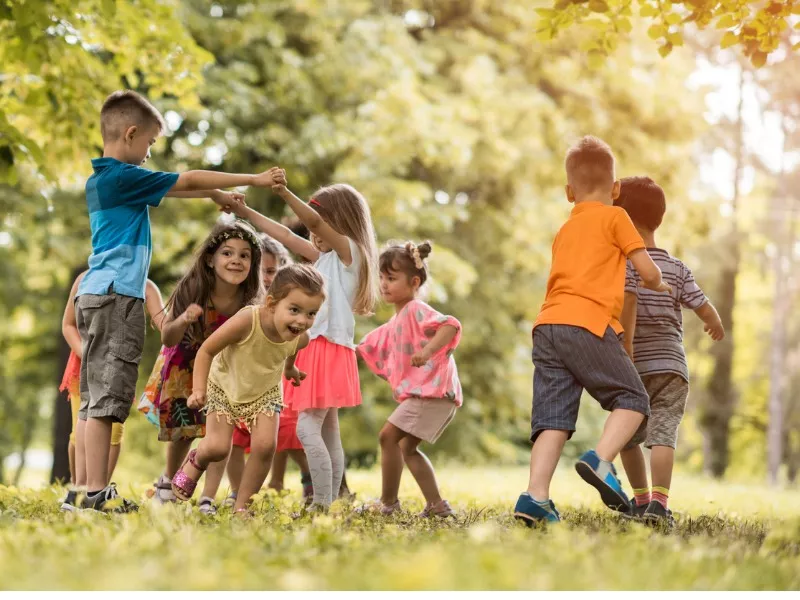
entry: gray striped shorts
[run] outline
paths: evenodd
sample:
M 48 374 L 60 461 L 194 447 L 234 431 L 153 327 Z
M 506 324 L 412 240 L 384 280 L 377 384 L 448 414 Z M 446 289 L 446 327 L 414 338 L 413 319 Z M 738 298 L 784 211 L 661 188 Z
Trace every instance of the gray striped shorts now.
M 679 426 L 685 412 L 689 390 L 689 384 L 682 376 L 672 373 L 644 375 L 642 380 L 650 398 L 650 407 L 651 413 L 649 419 L 644 422 L 626 447 L 628 449 L 644 442 L 647 448 L 658 446 L 676 447 Z
M 546 430 L 567 430 L 570 436 L 575 431 L 581 398 L 584 388 L 605 410 L 626 409 L 648 415 L 650 411 L 648 395 L 636 368 L 625 351 L 619 336 L 608 326 L 603 339 L 582 328 L 566 325 L 540 325 L 534 329 L 532 358 L 534 365 L 532 423 L 531 441 L 535 441 L 540 432 Z

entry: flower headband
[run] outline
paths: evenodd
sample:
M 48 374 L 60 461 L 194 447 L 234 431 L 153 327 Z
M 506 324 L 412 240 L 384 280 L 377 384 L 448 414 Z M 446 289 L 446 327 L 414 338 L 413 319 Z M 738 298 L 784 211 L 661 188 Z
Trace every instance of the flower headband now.
M 225 241 L 233 238 L 248 241 L 254 248 L 259 248 L 260 244 L 253 234 L 247 231 L 239 229 L 235 229 L 233 230 L 227 230 L 212 237 L 210 241 L 210 246 L 216 248 Z

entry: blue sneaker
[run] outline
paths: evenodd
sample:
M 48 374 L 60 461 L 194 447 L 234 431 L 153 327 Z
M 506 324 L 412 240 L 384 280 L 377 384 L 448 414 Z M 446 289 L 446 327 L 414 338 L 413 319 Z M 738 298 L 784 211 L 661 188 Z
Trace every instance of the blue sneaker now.
M 553 502 L 549 500 L 545 503 L 538 502 L 527 492 L 520 495 L 515 507 L 514 516 L 517 519 L 524 522 L 528 527 L 532 527 L 536 522 L 543 522 L 556 523 L 560 522 L 560 515 Z
M 591 450 L 583 454 L 575 466 L 576 470 L 583 480 L 597 489 L 605 505 L 613 510 L 625 513 L 629 510 L 630 502 L 623 490 L 615 469 L 613 463 L 608 463 L 599 458 L 595 451 Z

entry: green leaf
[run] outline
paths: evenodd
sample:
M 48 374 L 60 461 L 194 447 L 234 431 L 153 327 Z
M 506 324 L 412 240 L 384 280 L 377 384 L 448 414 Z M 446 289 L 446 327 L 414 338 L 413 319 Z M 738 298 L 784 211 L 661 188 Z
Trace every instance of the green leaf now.
M 654 24 L 649 27 L 647 33 L 650 38 L 655 40 L 666 36 L 667 30 L 663 25 L 658 24 Z
M 650 4 L 642 4 L 640 11 L 640 16 L 645 17 L 653 17 L 658 15 L 659 13 L 658 9 L 654 6 Z
M 668 43 L 663 45 L 659 46 L 658 51 L 662 58 L 666 58 L 672 51 L 674 46 L 670 43 Z
M 616 25 L 619 30 L 625 33 L 630 33 L 633 27 L 630 19 L 625 18 L 621 18 L 616 21 Z
M 670 25 L 676 25 L 680 23 L 682 19 L 682 17 L 677 13 L 671 13 L 667 15 L 666 14 L 665 21 Z
M 738 21 L 734 17 L 732 14 L 725 14 L 718 19 L 715 25 L 716 29 L 729 29 L 734 27 L 738 25 Z
M 739 41 L 739 36 L 733 32 L 729 31 L 723 35 L 719 46 L 723 49 L 736 45 Z

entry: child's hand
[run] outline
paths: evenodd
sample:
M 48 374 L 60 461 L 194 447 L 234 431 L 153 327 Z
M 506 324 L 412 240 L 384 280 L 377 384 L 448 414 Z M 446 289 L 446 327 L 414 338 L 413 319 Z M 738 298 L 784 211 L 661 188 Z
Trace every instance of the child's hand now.
M 641 286 L 656 292 L 660 292 L 671 293 L 672 291 L 671 286 L 662 279 L 658 286 L 653 286 L 653 287 L 645 285 L 643 282 L 639 284 Z
M 724 328 L 721 322 L 717 320 L 717 322 L 704 325 L 704 331 L 709 334 L 713 341 L 720 341 L 724 338 L 725 334 Z
M 207 401 L 206 392 L 194 391 L 187 400 L 187 406 L 192 409 L 196 410 L 204 407 Z
M 237 215 L 237 209 L 245 206 L 244 202 L 245 194 L 235 191 L 214 190 L 211 195 L 211 198 L 215 203 L 219 205 L 219 210 L 228 213 L 233 212 Z
M 301 371 L 295 366 L 284 370 L 284 377 L 292 382 L 292 385 L 296 387 L 300 386 L 302 381 L 307 377 L 306 373 Z
M 279 167 L 274 167 L 256 176 L 253 181 L 253 185 L 257 187 L 272 187 L 276 185 L 286 185 L 286 178 L 285 171 Z
M 189 305 L 182 315 L 181 317 L 185 324 L 189 325 L 197 321 L 203 313 L 203 309 L 197 304 L 194 303 Z
M 412 354 L 411 361 L 412 366 L 417 367 L 421 367 L 427 363 L 430 359 L 429 353 L 425 350 L 421 350 L 413 355 Z

